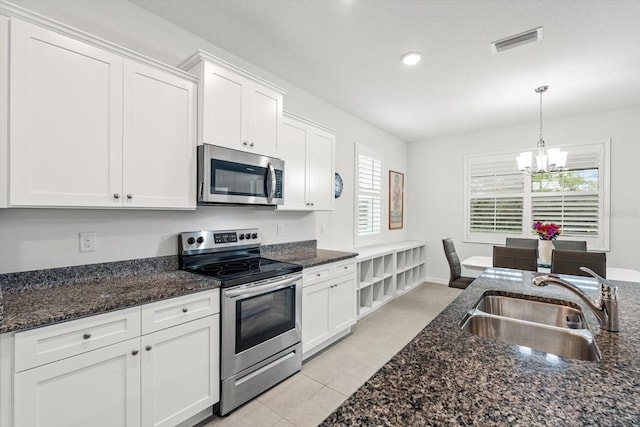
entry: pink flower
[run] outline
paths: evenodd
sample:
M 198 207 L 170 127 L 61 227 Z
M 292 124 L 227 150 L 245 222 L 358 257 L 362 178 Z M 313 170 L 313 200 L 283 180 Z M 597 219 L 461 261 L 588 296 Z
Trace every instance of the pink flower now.
M 540 221 L 535 221 L 533 226 L 534 233 L 538 235 L 539 239 L 544 240 L 554 240 L 560 235 L 561 231 L 560 227 L 554 223 L 544 223 Z

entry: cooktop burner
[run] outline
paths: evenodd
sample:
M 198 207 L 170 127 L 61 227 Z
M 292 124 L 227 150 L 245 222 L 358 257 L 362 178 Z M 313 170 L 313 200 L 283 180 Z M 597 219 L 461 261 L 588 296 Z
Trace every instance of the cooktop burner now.
M 180 267 L 184 270 L 218 279 L 221 283 L 221 287 L 225 288 L 302 271 L 301 265 L 260 257 L 260 250 L 259 233 L 257 229 L 241 229 L 237 230 L 182 232 L 179 239 L 179 251 Z
M 259 257 L 255 258 L 233 261 L 228 261 L 202 265 L 197 268 L 186 270 L 196 273 L 216 278 L 222 282 L 222 287 L 229 287 L 291 273 L 302 270 L 301 266 L 295 264 Z

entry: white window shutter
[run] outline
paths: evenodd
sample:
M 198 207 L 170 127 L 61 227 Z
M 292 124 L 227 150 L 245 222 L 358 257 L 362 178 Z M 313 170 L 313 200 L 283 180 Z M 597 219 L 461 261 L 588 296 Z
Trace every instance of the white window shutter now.
M 382 159 L 380 154 L 358 145 L 356 145 L 357 186 L 356 193 L 356 225 L 355 246 L 361 246 L 382 242 Z

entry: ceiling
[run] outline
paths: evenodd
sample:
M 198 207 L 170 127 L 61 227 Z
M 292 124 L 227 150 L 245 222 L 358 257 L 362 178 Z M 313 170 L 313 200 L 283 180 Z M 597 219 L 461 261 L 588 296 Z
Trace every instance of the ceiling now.
M 549 119 L 640 105 L 640 0 L 607 1 L 473 0 L 460 1 L 416 0 L 129 0 L 141 7 L 180 26 L 247 61 L 406 141 L 423 141 L 437 136 L 538 121 L 539 96 L 533 90 L 542 84 L 551 86 L 543 99 L 544 118 Z M 543 25 L 542 41 L 496 54 L 492 53 L 489 43 Z M 424 57 L 418 65 L 410 68 L 401 63 L 400 56 L 407 51 L 420 51 Z

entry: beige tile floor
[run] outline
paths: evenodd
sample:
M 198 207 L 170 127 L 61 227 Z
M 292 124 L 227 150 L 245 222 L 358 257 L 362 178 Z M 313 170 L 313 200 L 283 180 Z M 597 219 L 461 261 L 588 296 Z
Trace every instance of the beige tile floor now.
M 226 417 L 215 417 L 200 424 L 201 427 L 227 426 L 246 426 L 250 427 L 273 426 L 279 427 L 292 426 L 316 426 L 334 410 L 407 343 L 462 291 L 442 285 L 426 283 L 395 299 L 357 322 L 350 335 L 304 363 L 301 371 L 236 410 Z

